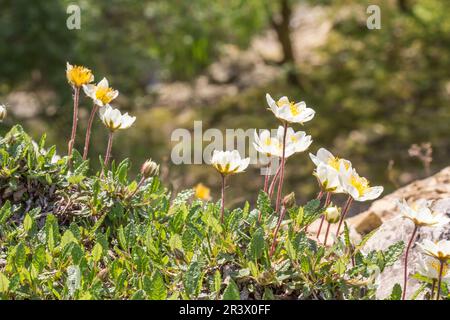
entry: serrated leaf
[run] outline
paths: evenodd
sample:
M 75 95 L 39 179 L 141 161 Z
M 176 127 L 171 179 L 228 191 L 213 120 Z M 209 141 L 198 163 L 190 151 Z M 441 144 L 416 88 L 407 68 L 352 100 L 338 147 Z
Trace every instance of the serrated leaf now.
M 92 250 L 92 259 L 96 262 L 98 262 L 101 258 L 102 257 L 103 249 L 102 245 L 100 243 L 96 243 L 93 249 Z
M 10 282 L 8 278 L 1 272 L 0 273 L 0 293 L 6 293 L 8 291 Z
M 249 253 L 252 259 L 258 259 L 263 255 L 265 246 L 264 236 L 264 232 L 262 228 L 258 228 L 254 233 L 251 240 L 249 248 Z
M 240 300 L 240 294 L 239 289 L 235 282 L 234 283 L 233 279 L 230 279 L 229 283 L 224 291 L 223 295 L 222 300 Z
M 402 254 L 405 246 L 403 241 L 400 241 L 390 246 L 383 252 L 384 254 L 384 267 L 388 267 L 393 265 L 399 258 Z
M 183 281 L 186 293 L 191 297 L 192 296 L 196 296 L 199 285 L 199 282 L 201 278 L 201 270 L 200 265 L 197 261 L 193 261 L 189 266 L 185 274 L 184 273 L 184 277 Z
M 402 294 L 402 290 L 401 286 L 397 283 L 396 283 L 393 288 L 392 292 L 389 299 L 392 300 L 401 300 Z
M 147 294 L 149 299 L 152 300 L 166 300 L 167 298 L 167 290 L 162 276 L 159 272 L 155 272 L 147 288 Z

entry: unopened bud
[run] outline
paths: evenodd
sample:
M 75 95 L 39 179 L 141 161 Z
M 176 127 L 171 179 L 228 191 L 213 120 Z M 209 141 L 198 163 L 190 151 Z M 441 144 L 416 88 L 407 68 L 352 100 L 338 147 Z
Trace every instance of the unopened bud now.
M 283 199 L 282 203 L 285 208 L 288 209 L 294 206 L 295 204 L 295 196 L 294 192 L 289 193 L 291 194 L 286 195 Z
M 5 119 L 7 115 L 7 111 L 5 106 L 4 105 L 0 105 L 0 123 Z
M 341 214 L 341 209 L 336 206 L 329 206 L 325 211 L 324 216 L 325 214 L 325 218 L 327 221 L 328 222 L 332 224 L 336 223 L 340 220 Z
M 152 177 L 158 175 L 159 173 L 159 165 L 150 159 L 146 161 L 145 161 L 141 168 L 141 174 L 146 178 Z

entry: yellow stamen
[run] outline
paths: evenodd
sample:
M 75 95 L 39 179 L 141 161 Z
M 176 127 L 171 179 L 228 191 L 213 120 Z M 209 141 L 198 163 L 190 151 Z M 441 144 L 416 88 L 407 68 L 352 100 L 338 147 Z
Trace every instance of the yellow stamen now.
M 369 181 L 366 178 L 358 176 L 359 175 L 352 174 L 350 180 L 351 185 L 356 188 L 360 196 L 364 195 L 365 191 L 370 187 Z
M 91 70 L 82 66 L 73 66 L 73 68 L 67 71 L 66 75 L 69 82 L 71 84 L 77 87 L 81 87 L 82 85 L 87 84 L 93 81 L 93 76 Z
M 106 88 L 101 87 L 97 87 L 96 90 L 95 94 L 96 98 L 102 102 L 103 104 L 107 104 L 111 102 L 112 98 L 111 99 L 111 94 L 112 94 L 114 90 L 113 89 L 108 87 Z

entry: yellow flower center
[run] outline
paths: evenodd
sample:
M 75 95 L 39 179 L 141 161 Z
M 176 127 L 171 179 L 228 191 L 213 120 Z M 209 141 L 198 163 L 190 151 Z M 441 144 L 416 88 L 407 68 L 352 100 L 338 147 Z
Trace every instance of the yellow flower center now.
M 428 264 L 428 266 L 432 268 L 439 274 L 440 270 L 440 262 L 437 260 L 432 259 Z M 442 275 L 443 277 L 447 275 L 448 269 L 449 271 L 448 264 L 446 263 L 443 264 Z
M 294 104 L 296 103 L 291 102 L 289 105 L 291 113 L 294 116 L 296 116 L 300 114 L 299 108 Z
M 369 181 L 365 178 L 364 177 L 360 177 L 354 174 L 352 174 L 350 180 L 351 185 L 356 188 L 360 196 L 364 195 L 365 191 L 370 187 Z
M 195 197 L 202 200 L 210 200 L 210 189 L 201 183 L 199 183 L 194 189 L 195 193 Z
M 98 87 L 97 86 L 95 94 L 97 99 L 101 101 L 103 104 L 107 104 L 112 101 L 111 95 L 114 90 L 112 88 L 108 88 Z
M 269 137 L 267 137 L 264 142 L 264 143 L 266 146 L 270 146 L 272 141 L 271 142 L 271 138 Z
M 81 87 L 82 85 L 90 83 L 93 79 L 92 71 L 87 68 L 80 66 L 73 66 L 72 70 L 67 71 L 67 78 L 69 82 L 73 85 L 77 87 Z

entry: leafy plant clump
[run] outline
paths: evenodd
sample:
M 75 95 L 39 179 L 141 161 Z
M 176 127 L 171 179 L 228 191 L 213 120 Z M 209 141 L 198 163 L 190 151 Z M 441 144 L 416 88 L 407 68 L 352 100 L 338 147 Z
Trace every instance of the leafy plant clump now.
M 248 202 L 244 207 L 225 211 L 224 224 L 220 223 L 220 204 L 194 198 L 194 190 L 186 190 L 174 196 L 163 187 L 157 177 L 148 178 L 138 189 L 138 183 L 127 176 L 131 164 L 127 159 L 95 174 L 89 174 L 89 161 L 84 161 L 75 149 L 70 167 L 67 157 L 57 158 L 55 147 L 45 149 L 45 136 L 36 144 L 18 125 L 0 140 L 0 299 L 367 299 L 374 298 L 376 276 L 400 257 L 404 246 L 402 242 L 394 244 L 385 251 L 362 252 L 361 248 L 370 235 L 363 239 L 361 243 L 351 243 L 347 226 L 342 237 L 329 247 L 323 246 L 307 233 L 306 226 L 319 217 L 325 209 L 318 200 L 313 200 L 302 206 L 295 205 L 288 210 L 278 233 L 278 245 L 271 256 L 269 252 L 278 218 L 265 192 L 261 191 L 254 208 Z

